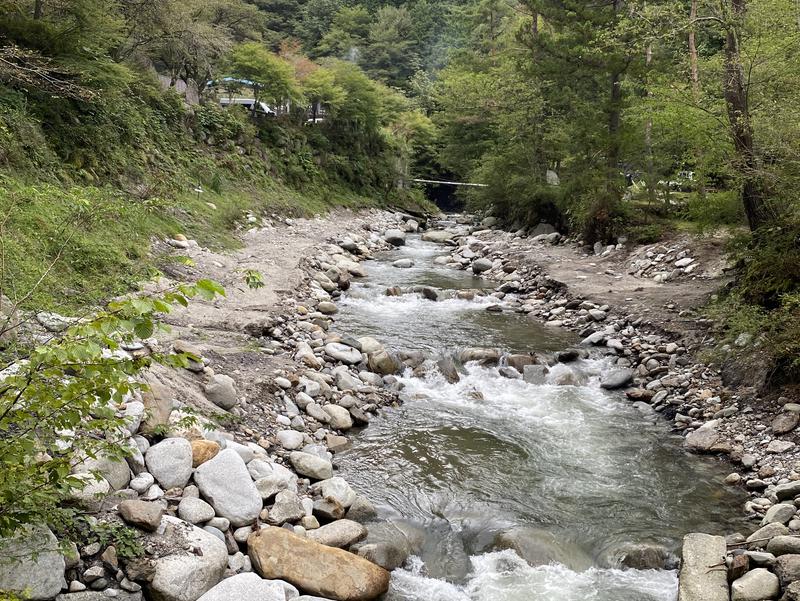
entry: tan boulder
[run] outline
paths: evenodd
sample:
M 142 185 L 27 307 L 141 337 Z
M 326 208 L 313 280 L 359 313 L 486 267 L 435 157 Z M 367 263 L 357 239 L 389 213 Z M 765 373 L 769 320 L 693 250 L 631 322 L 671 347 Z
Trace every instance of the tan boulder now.
M 306 593 L 340 601 L 370 601 L 379 597 L 388 590 L 390 577 L 389 572 L 365 559 L 343 550 L 331 547 L 297 536 L 285 529 L 273 527 L 268 527 L 252 534 L 248 539 L 248 553 L 256 572 L 264 578 L 286 580 Z
M 144 379 L 147 388 L 142 391 L 142 400 L 145 407 L 145 417 L 142 423 L 141 430 L 145 434 L 154 432 L 169 425 L 169 418 L 174 406 L 174 394 L 169 388 L 158 381 L 154 375 L 150 374 L 145 374 Z
M 368 362 L 370 370 L 381 375 L 390 375 L 398 373 L 400 370 L 400 365 L 396 359 L 385 350 L 380 350 L 371 354 L 370 353 Z
M 196 468 L 206 462 L 215 457 L 220 451 L 220 446 L 218 442 L 201 439 L 200 440 L 191 440 L 193 468 Z
M 9 298 L 0 293 L 0 348 L 7 344 L 11 343 L 17 339 L 17 333 L 21 323 L 15 304 L 11 302 Z

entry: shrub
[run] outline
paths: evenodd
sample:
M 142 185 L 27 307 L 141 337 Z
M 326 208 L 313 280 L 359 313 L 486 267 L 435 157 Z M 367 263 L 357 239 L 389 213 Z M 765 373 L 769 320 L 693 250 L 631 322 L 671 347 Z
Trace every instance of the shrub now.
M 122 351 L 123 344 L 151 337 L 158 327 L 157 315 L 169 312 L 174 305 L 187 305 L 189 298 L 198 295 L 210 299 L 225 292 L 216 284 L 205 280 L 193 285 L 180 285 L 158 297 L 138 297 L 110 303 L 106 310 L 75 323 L 53 341 L 17 354 L 0 372 L 0 537 L 9 535 L 25 524 L 60 522 L 70 516 L 62 504 L 77 490 L 83 489 L 89 476 L 73 474 L 74 468 L 86 459 L 100 457 L 121 461 L 131 452 L 125 418 L 117 408 L 132 396 L 140 386 L 134 377 L 154 359 L 178 366 L 189 364 L 185 356 L 171 355 L 166 357 L 136 358 Z M 18 326 L 9 321 L 0 323 L 0 340 Z

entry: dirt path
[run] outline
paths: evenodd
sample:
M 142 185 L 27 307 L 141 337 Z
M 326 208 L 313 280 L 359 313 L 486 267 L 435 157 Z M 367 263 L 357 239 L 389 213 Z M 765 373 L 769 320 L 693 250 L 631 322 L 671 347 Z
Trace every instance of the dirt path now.
M 629 273 L 629 266 L 634 256 L 645 252 L 647 248 L 637 247 L 631 250 L 618 250 L 604 257 L 588 254 L 573 244 L 556 245 L 536 244 L 525 241 L 512 244 L 512 252 L 523 261 L 530 261 L 541 266 L 551 278 L 568 286 L 573 294 L 600 304 L 607 304 L 622 312 L 637 315 L 661 329 L 695 340 L 706 328 L 698 322 L 696 309 L 704 304 L 728 279 L 723 270 L 726 264 L 721 240 L 714 238 L 699 238 L 683 236 L 662 244 L 650 245 L 655 249 L 662 247 L 674 247 L 687 248 L 700 265 L 697 275 L 660 283 L 651 278 L 637 277 Z
M 304 273 L 300 266 L 302 259 L 314 255 L 313 249 L 342 236 L 347 230 L 362 231 L 364 226 L 379 220 L 381 213 L 373 210 L 356 213 L 348 210 L 336 210 L 322 218 L 268 220 L 261 226 L 254 226 L 242 235 L 243 248 L 233 253 L 218 253 L 192 244 L 186 249 L 175 250 L 174 254 L 190 257 L 191 265 L 176 263 L 166 271 L 166 285 L 176 281 L 193 282 L 203 278 L 214 280 L 225 288 L 226 296 L 210 302 L 194 298 L 187 308 L 174 311 L 164 319 L 171 331 L 159 340 L 166 351 L 176 339 L 191 344 L 208 363 L 214 372 L 231 375 L 237 382 L 237 389 L 243 400 L 239 435 L 255 441 L 275 425 L 260 414 L 269 412 L 272 401 L 268 390 L 275 374 L 294 365 L 291 356 L 280 352 L 280 343 L 273 347 L 253 335 L 254 331 L 267 333 L 275 327 L 281 327 L 284 315 L 294 315 L 304 296 L 301 290 Z M 167 389 L 175 391 L 177 401 L 221 417 L 226 415 L 207 400 L 202 391 L 207 375 L 155 367 L 152 374 Z M 253 291 L 245 283 L 245 270 L 255 270 L 262 274 L 265 286 Z
M 243 248 L 233 253 L 223 254 L 195 247 L 180 251 L 192 260 L 193 266 L 176 266 L 170 275 L 181 280 L 213 279 L 226 289 L 226 297 L 213 302 L 193 301 L 188 308 L 170 315 L 169 320 L 177 335 L 192 337 L 193 332 L 208 330 L 215 332 L 215 346 L 224 347 L 247 338 L 243 334 L 246 326 L 282 308 L 293 305 L 294 294 L 302 279 L 303 273 L 300 267 L 300 261 L 311 254 L 311 249 L 334 239 L 348 229 L 360 229 L 371 221 L 372 211 L 356 213 L 339 209 L 322 218 L 289 220 L 285 222 L 272 222 L 262 227 L 255 227 L 242 235 Z M 255 290 L 249 289 L 244 280 L 246 270 L 255 270 L 263 275 L 265 286 Z

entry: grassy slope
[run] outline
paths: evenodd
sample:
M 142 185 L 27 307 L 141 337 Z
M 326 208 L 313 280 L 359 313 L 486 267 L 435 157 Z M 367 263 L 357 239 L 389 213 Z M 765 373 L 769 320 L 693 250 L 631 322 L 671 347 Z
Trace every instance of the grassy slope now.
M 173 92 L 162 92 L 149 76 L 123 70 L 130 82 L 102 92 L 101 101 L 83 103 L 33 97 L 0 85 L 0 293 L 22 302 L 23 308 L 71 313 L 130 289 L 166 260 L 151 253 L 152 241 L 180 234 L 216 249 L 237 247 L 236 229 L 246 225 L 246 213 L 274 212 L 294 216 L 319 214 L 335 206 L 361 207 L 424 202 L 414 195 L 386 194 L 387 185 L 363 182 L 354 187 L 313 161 L 330 150 L 315 132 L 293 124 L 254 125 L 243 111 L 226 111 L 212 105 L 187 109 Z M 347 147 L 340 159 L 360 166 L 365 174 L 375 173 L 391 161 L 389 156 L 356 155 Z M 201 195 L 193 191 L 199 183 L 205 190 Z
M 305 216 L 322 213 L 334 206 L 361 208 L 379 205 L 375 199 L 344 191 L 327 198 L 314 191 L 302 193 L 273 181 L 270 185 L 229 187 L 219 192 L 208 190 L 201 194 L 185 192 L 166 200 L 139 200 L 113 189 L 87 186 L 64 186 L 46 183 L 24 183 L 20 178 L 0 177 L 0 215 L 4 221 L 0 243 L 3 290 L 8 297 L 21 299 L 33 291 L 23 304 L 25 308 L 71 313 L 102 299 L 130 290 L 168 258 L 151 253 L 151 241 L 182 234 L 212 248 L 237 248 L 236 229 L 245 225 L 247 212 L 276 212 L 284 215 Z

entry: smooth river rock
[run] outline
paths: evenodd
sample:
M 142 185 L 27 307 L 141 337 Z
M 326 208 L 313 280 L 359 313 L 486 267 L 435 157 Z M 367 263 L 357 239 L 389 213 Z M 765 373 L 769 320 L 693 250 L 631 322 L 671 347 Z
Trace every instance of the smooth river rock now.
M 265 578 L 284 580 L 310 594 L 338 601 L 373 601 L 388 591 L 390 577 L 389 572 L 370 562 L 349 552 L 323 545 L 311 540 L 297 536 L 285 529 L 269 527 L 252 534 L 247 540 L 248 553 L 256 572 Z
M 776 523 L 787 524 L 794 516 L 797 510 L 794 504 L 780 503 L 769 508 L 766 513 L 761 523 L 762 526 L 772 523 Z
M 53 599 L 66 585 L 64 577 L 65 561 L 59 548 L 57 539 L 46 526 L 36 526 L 21 530 L 13 537 L 0 540 L 0 591 L 23 594 L 21 598 L 35 600 Z
M 336 360 L 349 365 L 353 365 L 361 362 L 362 358 L 360 351 L 356 349 L 346 345 L 338 343 L 330 343 L 325 345 L 324 349 L 326 354 L 330 357 Z
M 147 449 L 145 460 L 148 470 L 165 490 L 173 488 L 185 488 L 192 474 L 193 452 L 191 443 L 183 438 L 169 438 Z
M 800 538 L 789 535 L 780 535 L 772 538 L 766 546 L 767 552 L 777 556 L 775 557 L 789 554 L 800 554 Z
M 612 390 L 618 389 L 624 387 L 633 379 L 634 371 L 628 368 L 620 368 L 609 371 L 601 377 L 601 387 L 605 389 Z
M 149 598 L 153 601 L 195 601 L 220 581 L 228 563 L 228 555 L 225 543 L 212 534 L 177 518 L 165 515 L 164 520 L 166 528 L 165 539 L 175 541 L 185 541 L 174 554 L 168 555 L 155 560 L 155 574 L 148 586 Z M 190 547 L 197 551 L 191 552 L 185 549 Z
M 386 241 L 394 246 L 401 246 L 405 245 L 406 241 L 406 233 L 398 229 L 390 229 L 385 232 L 383 237 L 385 241 Z
M 216 405 L 225 410 L 229 410 L 238 404 L 238 395 L 235 386 L 235 381 L 229 376 L 222 374 L 214 374 L 206 385 L 204 389 L 207 398 Z
M 343 519 L 332 522 L 317 529 L 308 532 L 308 538 L 324 545 L 333 547 L 346 548 L 364 539 L 367 535 L 367 531 L 366 527 L 359 523 L 348 519 Z
M 242 526 L 252 523 L 262 510 L 262 499 L 241 456 L 234 449 L 226 449 L 210 460 L 198 467 L 193 477 L 202 495 L 213 507 L 217 515 L 228 519 L 233 526 Z
M 683 559 L 680 573 L 679 596 L 679 601 L 729 601 L 729 591 L 727 577 L 727 570 L 709 570 L 709 566 L 724 564 L 727 549 L 724 537 L 697 533 L 686 535 L 683 541 Z
M 290 453 L 290 461 L 297 472 L 301 475 L 317 480 L 326 480 L 332 478 L 333 474 L 333 470 L 331 462 L 318 456 L 307 453 L 298 451 Z
M 239 574 L 224 580 L 203 595 L 198 601 L 286 601 L 287 597 L 282 582 L 274 580 L 266 580 L 251 572 Z
M 780 591 L 779 580 L 777 576 L 764 568 L 757 568 L 747 573 L 733 582 L 731 586 L 732 597 L 732 601 L 764 601 L 778 598 Z
M 215 511 L 213 507 L 201 499 L 189 497 L 184 497 L 180 502 L 178 506 L 178 514 L 181 519 L 193 524 L 199 524 L 209 521 L 215 517 Z
M 493 264 L 491 260 L 484 258 L 479 258 L 473 262 L 471 268 L 474 274 L 478 275 L 485 272 L 490 270 Z

